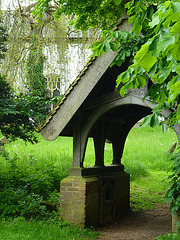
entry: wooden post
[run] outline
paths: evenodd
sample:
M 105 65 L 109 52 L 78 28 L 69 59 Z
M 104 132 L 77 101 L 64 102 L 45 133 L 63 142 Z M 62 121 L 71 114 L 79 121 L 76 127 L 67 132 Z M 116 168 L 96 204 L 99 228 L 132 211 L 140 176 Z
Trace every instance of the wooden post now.
M 83 157 L 84 153 L 82 152 L 81 143 L 82 145 L 81 132 L 81 118 L 79 117 L 75 119 L 73 123 L 73 162 L 72 167 L 75 168 L 82 168 L 83 166 Z
M 104 123 L 103 121 L 99 121 L 94 128 L 93 138 L 94 142 L 95 154 L 95 166 L 104 166 L 104 148 L 105 142 L 104 127 Z

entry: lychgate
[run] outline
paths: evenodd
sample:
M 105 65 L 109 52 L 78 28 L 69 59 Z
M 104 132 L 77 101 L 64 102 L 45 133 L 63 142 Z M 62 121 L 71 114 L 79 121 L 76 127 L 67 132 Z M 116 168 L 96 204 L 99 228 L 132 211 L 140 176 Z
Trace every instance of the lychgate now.
M 72 167 L 69 171 L 69 176 L 61 181 L 61 196 L 60 211 L 61 215 L 65 220 L 84 227 L 89 226 L 98 226 L 113 222 L 120 218 L 129 211 L 129 176 L 124 170 L 121 159 L 126 138 L 132 127 L 141 119 L 151 113 L 153 105 L 148 99 L 143 100 L 148 88 L 150 81 L 148 80 L 144 88 L 132 90 L 123 98 L 120 96 L 119 89 L 116 89 L 116 80 L 118 75 L 128 67 L 128 61 L 120 67 L 117 66 L 109 67 L 118 53 L 110 51 L 102 57 L 98 58 L 92 58 L 87 64 L 66 92 L 60 102 L 55 108 L 41 129 L 41 133 L 44 138 L 51 141 L 55 139 L 59 136 L 73 137 L 73 159 Z M 95 156 L 95 165 L 90 168 L 84 168 L 83 164 L 88 138 L 93 138 L 94 142 Z M 112 165 L 104 166 L 104 147 L 106 141 L 111 141 L 113 150 Z M 126 16 L 122 17 L 118 28 L 127 32 L 130 27 L 127 22 Z M 176 126 L 176 132 L 180 132 L 179 126 Z M 164 116 L 170 113 L 163 111 Z

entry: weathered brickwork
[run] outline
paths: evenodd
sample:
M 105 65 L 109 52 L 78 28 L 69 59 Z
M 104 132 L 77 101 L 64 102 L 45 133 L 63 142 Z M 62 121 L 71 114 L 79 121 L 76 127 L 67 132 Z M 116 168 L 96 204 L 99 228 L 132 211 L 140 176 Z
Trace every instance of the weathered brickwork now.
M 129 208 L 129 175 L 123 171 L 118 173 L 113 173 L 103 176 L 102 175 L 94 177 L 70 176 L 66 178 L 61 181 L 61 193 L 60 213 L 63 219 L 76 225 L 80 225 L 81 227 L 98 226 L 110 223 L 115 221 L 123 215 L 128 212 Z
M 98 211 L 99 207 L 98 203 L 99 203 L 98 195 L 99 184 L 98 179 L 94 177 L 88 178 L 84 178 L 80 176 L 74 176 L 76 177 L 69 176 L 61 181 L 61 188 L 60 193 L 61 195 L 60 212 L 63 219 L 74 224 L 80 225 L 82 227 L 96 225 L 98 224 Z

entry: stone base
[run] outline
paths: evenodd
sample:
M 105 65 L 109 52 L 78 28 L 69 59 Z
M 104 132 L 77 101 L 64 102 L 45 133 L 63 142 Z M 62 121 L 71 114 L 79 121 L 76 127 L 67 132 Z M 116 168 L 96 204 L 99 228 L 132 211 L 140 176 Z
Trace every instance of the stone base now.
M 103 175 L 102 173 L 96 176 L 90 176 L 86 177 L 82 176 L 70 176 L 66 178 L 61 181 L 60 213 L 62 218 L 66 221 L 82 227 L 86 227 L 95 226 L 93 227 L 101 226 L 107 224 L 112 223 L 119 219 L 129 211 L 129 194 L 130 184 L 129 175 L 123 171 L 107 174 L 107 173 Z
M 69 176 L 61 181 L 61 185 L 60 192 L 61 195 L 60 200 L 60 214 L 62 218 L 66 221 L 82 227 L 98 226 L 99 216 L 98 217 L 99 211 L 99 183 L 98 178 L 94 177 L 89 178 L 85 178 L 80 176 Z

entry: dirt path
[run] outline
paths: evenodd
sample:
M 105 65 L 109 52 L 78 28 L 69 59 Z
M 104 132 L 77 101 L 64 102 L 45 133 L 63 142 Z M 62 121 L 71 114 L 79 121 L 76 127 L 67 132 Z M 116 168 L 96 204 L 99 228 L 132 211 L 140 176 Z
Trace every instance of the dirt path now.
M 107 226 L 99 229 L 99 231 L 103 233 L 103 236 L 100 237 L 100 240 L 151 240 L 160 235 L 160 234 L 163 235 L 167 234 L 171 232 L 171 214 L 167 205 L 165 205 L 160 207 L 156 207 L 154 210 L 141 212 L 131 212 L 129 215 L 125 217 L 120 221 L 112 225 Z

